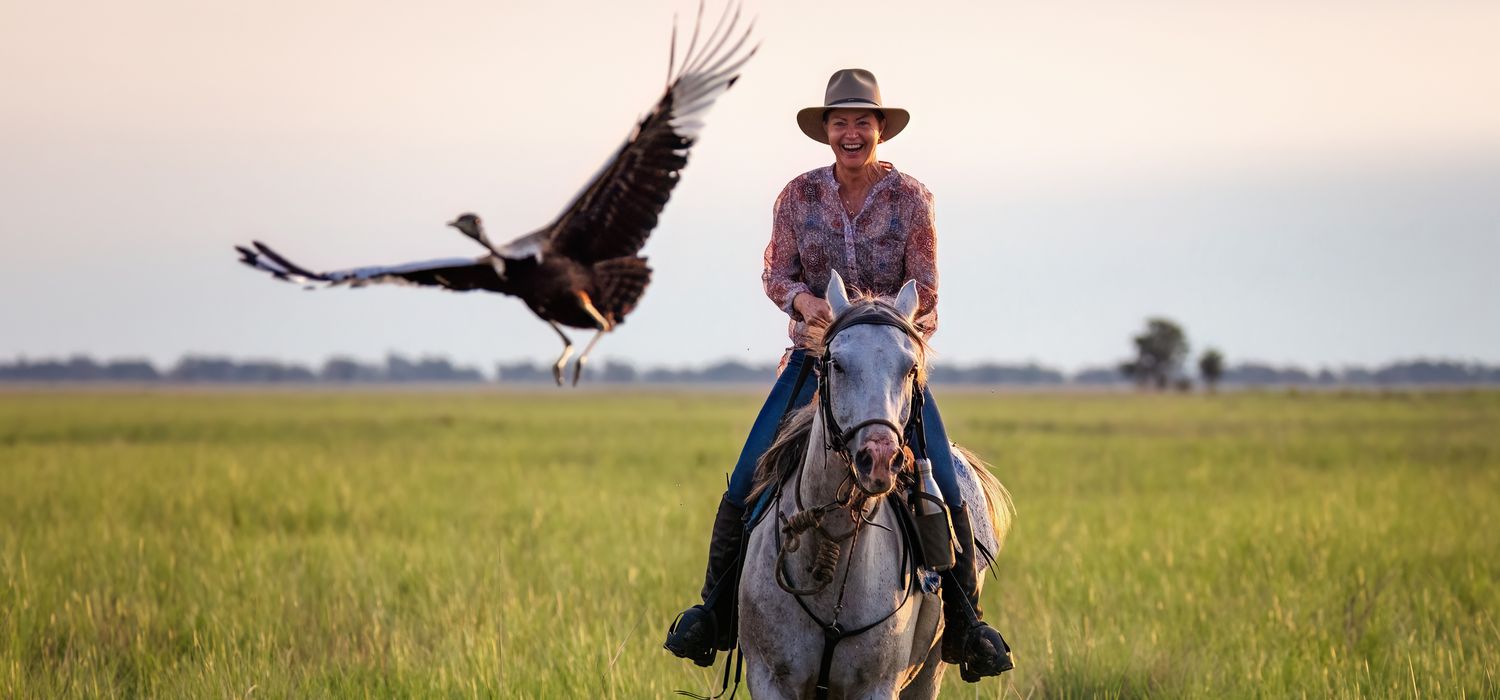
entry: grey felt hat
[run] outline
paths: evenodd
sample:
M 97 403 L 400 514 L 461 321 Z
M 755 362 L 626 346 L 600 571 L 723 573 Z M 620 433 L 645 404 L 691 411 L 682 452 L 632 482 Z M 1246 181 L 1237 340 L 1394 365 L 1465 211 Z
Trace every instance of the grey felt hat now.
M 836 71 L 829 80 L 823 105 L 805 108 L 797 112 L 797 122 L 802 131 L 811 138 L 821 143 L 828 144 L 822 116 L 831 109 L 879 109 L 885 114 L 885 126 L 880 138 L 882 142 L 890 140 L 907 126 L 911 117 L 907 110 L 883 105 L 875 76 L 868 70 L 855 68 Z

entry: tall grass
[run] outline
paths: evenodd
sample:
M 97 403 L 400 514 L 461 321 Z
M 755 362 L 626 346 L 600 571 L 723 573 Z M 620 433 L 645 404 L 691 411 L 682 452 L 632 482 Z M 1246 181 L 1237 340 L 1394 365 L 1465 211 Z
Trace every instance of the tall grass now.
M 666 623 L 696 595 L 716 498 L 759 402 L 754 396 L 680 393 L 123 393 L 0 393 L 0 697 L 286 697 L 290 696 L 657 697 L 716 685 L 718 672 L 695 669 L 658 648 Z M 949 674 L 945 697 L 1500 697 L 1500 394 L 1126 396 L 954 394 L 940 396 L 951 434 L 993 461 L 1020 509 L 1016 529 L 986 594 L 987 615 L 1016 647 L 1017 671 L 974 687 Z

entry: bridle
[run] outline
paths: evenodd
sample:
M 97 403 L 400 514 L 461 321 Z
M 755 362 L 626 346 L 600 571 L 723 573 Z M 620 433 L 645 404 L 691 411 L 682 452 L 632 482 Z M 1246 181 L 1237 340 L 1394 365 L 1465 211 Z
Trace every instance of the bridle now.
M 882 425 L 891 429 L 897 437 L 897 456 L 904 461 L 907 450 L 906 428 L 887 419 L 878 417 L 864 420 L 846 429 L 842 428 L 835 418 L 830 380 L 833 370 L 830 349 L 833 340 L 841 332 L 857 325 L 882 325 L 898 328 L 914 339 L 920 339 L 919 332 L 906 316 L 885 301 L 872 299 L 851 307 L 834 319 L 824 333 L 821 351 L 818 391 L 819 405 L 825 433 L 825 449 L 840 455 L 853 472 L 854 462 L 848 444 L 860 430 L 870 425 Z M 918 372 L 914 370 L 911 376 L 911 406 L 908 420 L 913 424 L 920 445 L 925 449 L 921 420 L 923 401 Z

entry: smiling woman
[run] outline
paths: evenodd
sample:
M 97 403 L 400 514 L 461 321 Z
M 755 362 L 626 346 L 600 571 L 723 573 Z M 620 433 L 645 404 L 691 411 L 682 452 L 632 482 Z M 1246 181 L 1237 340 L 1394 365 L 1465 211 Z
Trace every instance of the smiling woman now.
M 688 609 L 675 622 L 664 645 L 672 652 L 704 666 L 712 663 L 716 649 L 732 648 L 739 558 L 756 463 L 770 446 L 787 411 L 810 403 L 821 367 L 809 353 L 818 329 L 834 317 L 826 295 L 835 279 L 870 295 L 890 297 L 910 283 L 912 324 L 924 341 L 936 331 L 937 274 L 933 195 L 919 181 L 876 157 L 877 146 L 899 134 L 910 121 L 907 110 L 884 105 L 874 74 L 864 69 L 843 69 L 831 75 L 822 104 L 800 110 L 795 118 L 804 135 L 832 149 L 835 163 L 799 175 L 786 185 L 775 202 L 771 240 L 765 252 L 762 279 L 766 295 L 788 316 L 792 345 L 783 357 L 782 370 L 749 434 L 717 512 L 701 604 Z M 975 550 L 966 504 L 962 501 L 949 441 L 931 393 L 923 385 L 921 423 L 898 427 L 904 433 L 922 432 L 932 452 L 918 456 L 931 460 L 940 491 L 952 512 L 959 562 L 945 575 L 943 590 L 946 624 L 941 658 L 961 665 L 962 678 L 972 681 L 1013 668 L 1004 639 L 979 618 Z

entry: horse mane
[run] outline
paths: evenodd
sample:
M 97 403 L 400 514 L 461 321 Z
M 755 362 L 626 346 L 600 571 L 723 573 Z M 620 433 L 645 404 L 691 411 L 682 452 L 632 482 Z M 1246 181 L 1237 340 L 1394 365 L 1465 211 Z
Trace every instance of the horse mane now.
M 748 503 L 755 503 L 764 491 L 785 480 L 804 461 L 810 440 L 813 421 L 819 409 L 820 396 L 815 391 L 812 401 L 806 406 L 794 410 L 783 419 L 771 446 L 757 461 Z M 809 323 L 807 327 L 807 349 L 808 361 L 822 356 L 825 347 L 824 334 L 827 328 L 850 314 L 864 311 L 873 306 L 883 306 L 896 316 L 902 316 L 886 298 L 862 291 L 856 291 L 850 301 L 850 305 L 828 325 Z M 920 332 L 908 323 L 905 330 L 914 343 L 917 355 L 917 385 L 925 387 L 928 373 L 927 358 L 930 347 Z
M 784 419 L 771 446 L 757 461 L 753 478 L 751 493 L 746 503 L 756 503 L 763 493 L 785 480 L 804 461 L 810 441 L 813 420 L 819 409 L 818 397 L 815 391 L 813 400 L 809 405 L 796 409 Z
M 847 316 L 864 311 L 872 307 L 882 307 L 896 317 L 903 317 L 892 302 L 892 297 L 879 295 L 861 290 L 853 290 L 851 294 L 849 306 L 830 323 L 826 324 L 809 322 L 806 326 L 807 345 L 805 349 L 810 357 L 821 357 L 825 346 L 825 333 L 829 327 L 838 324 L 839 320 Z M 918 381 L 921 386 L 925 386 L 927 381 L 928 367 L 927 359 L 932 350 L 923 333 L 914 325 L 908 322 L 903 327 L 914 344 L 918 359 Z

